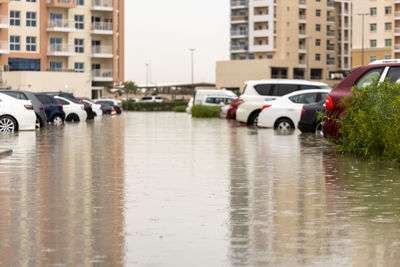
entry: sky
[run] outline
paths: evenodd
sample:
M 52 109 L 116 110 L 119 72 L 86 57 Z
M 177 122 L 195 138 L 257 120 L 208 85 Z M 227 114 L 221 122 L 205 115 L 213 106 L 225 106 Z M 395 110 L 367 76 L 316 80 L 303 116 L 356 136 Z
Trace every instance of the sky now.
M 216 61 L 223 60 L 229 60 L 229 33 L 230 24 L 229 20 L 230 8 L 228 0 L 125 0 L 125 80 L 131 80 L 138 84 L 146 84 L 146 65 L 148 63 L 149 83 L 184 82 L 191 82 L 191 48 L 195 49 L 194 56 L 194 82 L 215 82 L 215 73 Z

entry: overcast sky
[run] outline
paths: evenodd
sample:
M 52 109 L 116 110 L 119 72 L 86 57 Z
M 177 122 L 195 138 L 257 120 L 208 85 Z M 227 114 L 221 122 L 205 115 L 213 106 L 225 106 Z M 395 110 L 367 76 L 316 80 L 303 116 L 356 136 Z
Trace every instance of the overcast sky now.
M 229 60 L 229 14 L 230 8 L 228 0 L 125 0 L 125 80 L 132 80 L 139 84 L 146 84 L 146 64 L 150 63 L 151 82 L 155 83 L 170 82 L 191 82 L 191 65 L 190 48 L 197 49 L 194 53 L 194 82 L 215 82 L 215 61 L 220 60 Z

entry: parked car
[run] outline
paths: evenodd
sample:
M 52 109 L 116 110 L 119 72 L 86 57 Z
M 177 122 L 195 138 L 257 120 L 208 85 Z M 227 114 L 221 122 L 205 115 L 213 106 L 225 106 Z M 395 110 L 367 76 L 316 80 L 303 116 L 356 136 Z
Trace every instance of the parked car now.
M 102 106 L 100 104 L 96 104 L 94 101 L 87 98 L 83 98 L 81 99 L 85 104 L 90 105 L 95 116 L 102 116 L 103 114 Z
M 113 98 L 101 97 L 103 98 L 92 100 L 96 102 L 102 100 L 109 101 L 111 101 L 115 104 L 113 105 L 120 106 L 122 105 L 122 101 L 118 99 Z
M 326 115 L 327 117 L 323 125 L 323 130 L 324 136 L 335 139 L 339 138 L 340 118 L 345 110 L 345 109 L 340 103 L 341 100 L 346 97 L 352 97 L 351 88 L 354 86 L 362 88 L 372 84 L 374 79 L 378 79 L 380 82 L 387 79 L 390 83 L 398 82 L 400 78 L 400 65 L 399 60 L 379 60 L 381 61 L 376 61 L 369 65 L 356 67 L 352 69 L 348 76 L 342 81 L 331 91 L 326 100 Z
M 63 97 L 57 96 L 55 96 L 55 97 L 59 103 L 63 105 L 63 109 L 65 113 L 65 120 L 69 122 L 76 122 L 85 121 L 87 118 L 87 113 L 83 104 L 74 102 L 69 99 Z
M 316 103 L 320 101 L 326 97 L 330 91 L 329 89 L 312 89 L 306 90 L 296 91 L 292 93 L 282 96 L 275 100 L 265 102 L 259 115 L 258 122 L 258 126 L 262 127 L 273 128 L 283 133 L 293 131 L 297 126 L 301 116 L 301 112 L 304 104 Z
M 236 119 L 236 112 L 241 101 L 243 101 L 239 97 L 237 98 L 231 102 L 229 108 L 227 112 L 226 118 L 231 119 Z
M 58 92 L 51 92 L 47 93 L 55 96 L 59 96 L 69 100 L 69 101 L 74 103 L 77 104 L 83 104 L 84 106 L 84 108 L 87 114 L 87 120 L 91 120 L 94 119 L 95 115 L 90 105 L 91 104 L 84 103 L 83 100 L 76 97 L 72 94 L 73 93 L 60 91 Z
M 199 89 L 201 90 L 196 90 L 193 97 L 193 105 L 202 104 L 207 104 L 206 101 L 207 97 L 208 99 L 212 99 L 212 97 L 229 98 L 235 98 L 238 96 L 231 91 L 223 89 L 221 90 L 215 90 Z
M 324 98 L 322 95 L 322 99 L 318 102 L 316 103 L 308 104 L 304 105 L 302 110 L 301 112 L 301 116 L 298 124 L 298 128 L 301 132 L 306 133 L 313 133 L 317 135 L 323 135 L 322 131 L 323 121 L 320 117 L 320 114 L 325 115 L 325 104 L 327 93 Z
M 0 90 L 0 92 L 15 98 L 17 99 L 26 100 L 31 100 L 35 113 L 37 117 L 36 122 L 36 128 L 45 127 L 47 124 L 47 119 L 46 114 L 44 110 L 44 106 L 36 96 L 32 92 L 15 90 Z
M 36 126 L 36 115 L 31 101 L 23 99 L 17 99 L 6 94 L 0 93 L 0 132 L 10 132 L 26 130 L 35 130 Z
M 194 97 L 190 98 L 189 102 L 187 104 L 186 111 L 187 113 L 191 113 L 191 111 L 193 104 L 193 98 Z
M 99 104 L 102 106 L 103 114 L 111 114 L 111 113 L 113 109 L 115 110 L 117 114 L 121 114 L 122 113 L 121 108 L 117 105 L 116 105 L 114 101 L 110 100 L 106 100 L 103 99 L 99 100 L 98 100 L 94 103 Z
M 138 99 L 138 102 L 156 102 L 158 103 L 165 102 L 165 101 L 162 97 L 158 96 L 145 96 Z
M 65 117 L 65 112 L 63 111 L 63 107 L 52 95 L 48 95 L 43 93 L 36 93 L 35 95 L 44 106 L 45 114 L 46 112 L 47 121 L 48 123 L 52 123 L 55 125 L 60 125 L 64 123 Z
M 258 122 L 258 118 L 265 101 L 274 100 L 282 96 L 299 90 L 318 89 L 331 89 L 326 83 L 313 82 L 302 80 L 274 79 L 267 80 L 247 81 L 243 93 L 238 101 L 239 105 L 236 112 L 236 119 L 240 122 L 245 123 L 250 126 L 256 126 Z

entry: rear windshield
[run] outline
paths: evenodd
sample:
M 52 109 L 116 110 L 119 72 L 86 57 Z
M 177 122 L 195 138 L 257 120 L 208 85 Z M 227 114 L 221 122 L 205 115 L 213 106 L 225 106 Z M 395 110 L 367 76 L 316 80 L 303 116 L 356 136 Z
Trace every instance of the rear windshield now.
M 263 96 L 282 96 L 293 92 L 298 90 L 299 86 L 295 84 L 259 84 L 254 86 L 254 87 L 257 92 L 258 93 Z
M 24 100 L 28 100 L 28 99 L 24 93 L 12 91 L 1 91 L 1 93 L 5 94 L 14 98 Z
M 42 104 L 53 104 L 53 103 L 52 99 L 48 96 L 44 95 L 36 95 L 36 96 Z

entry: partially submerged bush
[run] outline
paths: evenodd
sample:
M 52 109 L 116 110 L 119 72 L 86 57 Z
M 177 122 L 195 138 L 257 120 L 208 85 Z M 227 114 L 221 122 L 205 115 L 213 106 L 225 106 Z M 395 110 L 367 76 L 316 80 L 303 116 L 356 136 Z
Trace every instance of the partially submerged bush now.
M 173 110 L 175 112 L 185 112 L 186 110 L 186 106 L 184 105 L 178 105 L 180 106 L 175 106 Z
M 220 114 L 220 106 L 216 106 L 202 105 L 198 104 L 200 105 L 194 105 L 191 110 L 192 116 L 192 117 L 201 118 L 219 118 Z
M 353 98 L 345 98 L 341 104 L 345 106 L 345 113 L 341 120 L 341 125 L 340 132 L 341 136 L 339 148 L 342 152 L 346 152 L 367 158 L 382 158 L 400 161 L 400 84 L 396 83 L 392 84 L 388 82 L 374 82 L 373 84 L 364 88 L 352 88 Z
M 179 106 L 186 105 L 188 101 L 165 102 L 159 102 L 161 103 L 155 102 L 137 102 L 129 101 L 127 102 L 123 102 L 122 106 L 124 110 L 135 111 L 173 111 L 176 106 Z

